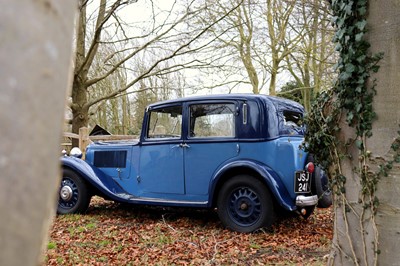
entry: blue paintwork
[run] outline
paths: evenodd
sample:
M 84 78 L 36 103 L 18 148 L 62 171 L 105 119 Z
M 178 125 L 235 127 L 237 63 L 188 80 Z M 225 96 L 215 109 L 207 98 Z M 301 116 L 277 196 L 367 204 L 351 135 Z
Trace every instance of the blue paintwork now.
M 154 145 L 142 145 L 140 152 L 140 172 L 141 182 L 137 184 L 138 188 L 137 195 L 147 197 L 157 197 L 156 194 L 179 194 L 177 195 L 185 194 L 184 161 L 183 152 L 185 151 L 179 146 L 179 142 L 173 143 Z
M 284 109 L 299 113 L 304 113 L 303 107 L 297 103 L 284 99 L 262 95 L 242 94 L 231 94 L 227 95 L 213 95 L 172 100 L 150 105 L 147 109 L 143 122 L 143 129 L 147 127 L 149 120 L 149 111 L 162 107 L 168 107 L 172 105 L 181 105 L 183 110 L 182 117 L 182 139 L 146 139 L 146 130 L 142 130 L 139 141 L 99 142 L 88 146 L 85 161 L 72 157 L 62 157 L 62 166 L 71 168 L 98 190 L 104 196 L 116 201 L 143 204 L 155 204 L 160 205 L 210 207 L 214 206 L 216 200 L 213 196 L 218 193 L 219 182 L 225 178 L 227 173 L 233 174 L 237 171 L 245 169 L 257 173 L 269 188 L 276 200 L 284 209 L 292 211 L 296 209 L 294 187 L 294 175 L 295 171 L 303 170 L 306 162 L 307 154 L 299 148 L 303 140 L 303 130 L 291 130 L 286 128 L 281 113 Z M 233 103 L 237 108 L 235 137 L 199 139 L 190 138 L 188 132 L 189 106 L 194 103 Z M 126 167 L 109 167 L 99 168 L 94 165 L 95 151 L 126 151 Z M 247 122 L 243 121 L 243 109 L 247 106 Z

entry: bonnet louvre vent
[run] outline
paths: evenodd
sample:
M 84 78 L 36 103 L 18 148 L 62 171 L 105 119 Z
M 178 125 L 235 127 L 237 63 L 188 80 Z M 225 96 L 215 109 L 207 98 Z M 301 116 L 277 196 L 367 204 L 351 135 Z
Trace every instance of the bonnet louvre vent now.
M 126 163 L 127 151 L 95 151 L 94 154 L 94 166 L 101 168 L 124 168 L 126 167 Z

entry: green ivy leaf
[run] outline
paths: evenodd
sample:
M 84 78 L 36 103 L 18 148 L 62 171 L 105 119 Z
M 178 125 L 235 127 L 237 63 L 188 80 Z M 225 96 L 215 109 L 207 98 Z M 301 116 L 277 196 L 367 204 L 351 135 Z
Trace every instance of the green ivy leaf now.
M 351 15 L 352 13 L 352 11 L 353 1 L 349 1 L 347 5 L 345 5 L 344 10 L 347 15 Z
M 364 54 L 361 55 L 357 57 L 357 62 L 361 63 L 366 59 L 366 55 Z
M 351 73 L 353 73 L 355 70 L 356 68 L 353 64 L 349 63 L 351 64 L 346 64 L 346 69 L 345 67 L 346 71 L 346 72 Z
M 353 112 L 348 112 L 347 115 L 347 121 L 349 121 L 349 122 L 353 120 L 354 116 Z
M 364 30 L 366 25 L 367 25 L 367 21 L 365 20 L 364 20 L 357 22 L 355 25 L 358 29 L 362 31 Z
M 398 143 L 393 143 L 391 147 L 393 151 L 397 151 L 399 148 L 400 147 Z
M 360 103 L 356 103 L 356 112 L 359 113 L 360 113 L 360 112 L 362 109 L 363 105 Z
M 376 65 L 375 65 L 371 67 L 371 70 L 375 73 L 377 73 L 380 67 Z
M 340 72 L 339 79 L 339 80 L 344 81 L 345 81 L 351 77 L 351 73 L 346 72 L 342 72 L 341 74 Z
M 364 15 L 366 14 L 367 10 L 365 6 L 361 6 L 363 7 L 359 7 L 357 11 L 358 11 L 359 15 L 363 16 Z
M 364 33 L 362 32 L 357 34 L 356 33 L 355 39 L 357 42 L 361 41 L 364 35 Z

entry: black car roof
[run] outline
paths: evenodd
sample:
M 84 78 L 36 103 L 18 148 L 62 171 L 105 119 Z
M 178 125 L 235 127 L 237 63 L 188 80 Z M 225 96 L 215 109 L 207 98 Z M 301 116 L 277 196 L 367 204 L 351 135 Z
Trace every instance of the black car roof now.
M 171 104 L 191 101 L 218 100 L 251 100 L 259 102 L 263 102 L 265 104 L 273 103 L 277 109 L 294 109 L 300 112 L 304 112 L 304 109 L 302 105 L 294 101 L 284 98 L 279 97 L 260 94 L 246 94 L 240 93 L 242 94 L 219 94 L 209 95 L 193 96 L 163 101 L 152 104 L 148 106 L 151 109 L 158 106 Z

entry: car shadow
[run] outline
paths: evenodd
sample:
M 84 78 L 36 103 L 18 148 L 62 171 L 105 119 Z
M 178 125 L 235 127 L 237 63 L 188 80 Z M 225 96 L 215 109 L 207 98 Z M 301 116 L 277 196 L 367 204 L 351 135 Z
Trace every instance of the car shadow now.
M 138 223 L 156 223 L 161 222 L 170 224 L 173 223 L 179 226 L 188 226 L 215 227 L 222 229 L 223 227 L 219 219 L 215 209 L 204 209 L 185 207 L 168 207 L 145 205 L 139 205 L 116 203 L 112 201 L 108 201 L 98 197 L 94 197 L 85 215 L 98 216 L 109 216 L 121 220 L 129 220 L 134 219 Z

